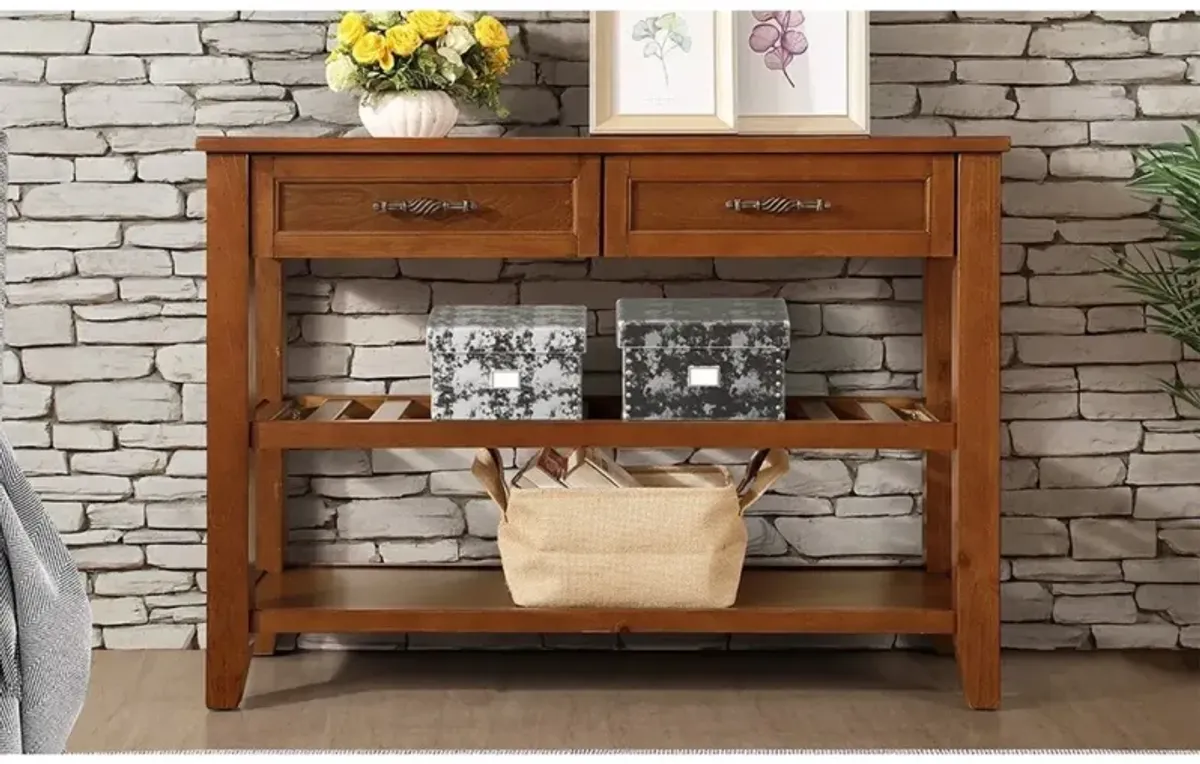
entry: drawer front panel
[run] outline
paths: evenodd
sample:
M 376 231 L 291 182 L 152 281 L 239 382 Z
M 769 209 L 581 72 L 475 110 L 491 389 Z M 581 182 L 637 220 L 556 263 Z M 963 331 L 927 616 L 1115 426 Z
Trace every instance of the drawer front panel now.
M 948 157 L 839 155 L 835 156 L 802 156 L 616 157 L 607 164 L 606 199 L 607 208 L 606 254 L 641 256 L 793 256 L 801 255 L 948 256 L 953 255 L 954 207 L 953 159 Z
M 528 232 L 573 232 L 572 183 L 568 181 L 539 183 L 529 182 L 394 183 L 383 181 L 368 181 L 361 183 L 286 183 L 281 186 L 278 198 L 278 231 L 283 232 L 324 232 L 367 231 L 403 234 L 418 232 L 490 232 L 505 233 Z M 390 205 L 390 210 L 378 211 L 379 204 Z
M 398 156 L 363 156 L 312 158 L 275 157 L 258 160 L 255 170 L 255 192 L 266 197 L 272 208 L 267 236 L 256 236 L 257 255 L 277 257 L 523 257 L 584 257 L 599 254 L 600 161 L 598 157 L 560 156 L 488 156 L 484 162 L 473 156 Z
M 692 183 L 678 182 L 640 182 L 632 187 L 630 230 L 635 231 L 817 231 L 826 230 L 923 231 L 926 223 L 925 185 L 924 181 L 894 181 L 869 184 L 857 182 L 774 182 L 756 181 L 751 183 L 733 182 Z

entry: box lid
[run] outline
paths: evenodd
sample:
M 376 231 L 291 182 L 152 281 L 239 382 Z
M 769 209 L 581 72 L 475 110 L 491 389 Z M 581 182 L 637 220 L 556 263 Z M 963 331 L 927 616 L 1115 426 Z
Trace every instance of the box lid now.
M 682 298 L 678 299 L 621 299 L 616 302 L 617 344 L 622 347 L 752 347 L 786 349 L 790 347 L 790 323 L 785 300 L 772 298 Z
M 583 353 L 586 345 L 587 313 L 585 306 L 435 306 L 429 317 L 426 334 L 427 346 L 431 353 Z

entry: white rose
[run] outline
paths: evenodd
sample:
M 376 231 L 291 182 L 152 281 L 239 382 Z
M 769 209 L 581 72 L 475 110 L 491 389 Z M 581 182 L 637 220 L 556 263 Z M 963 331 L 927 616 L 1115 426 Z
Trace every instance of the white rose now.
M 353 89 L 357 86 L 358 72 L 357 67 L 349 57 L 341 56 L 332 60 L 327 64 L 325 72 L 328 87 L 335 92 L 345 92 Z
M 457 20 L 466 24 L 473 24 L 478 18 L 479 14 L 475 12 L 457 11 L 451 11 L 451 15 Z
M 462 26 L 454 25 L 449 28 L 439 43 L 440 49 L 450 49 L 460 56 L 465 53 L 476 44 L 476 40 L 468 29 Z M 461 57 L 458 62 L 461 66 Z
M 452 83 L 457 80 L 464 66 L 460 55 L 451 48 L 443 47 L 438 49 L 438 54 L 443 60 L 443 65 L 440 67 L 443 75 Z

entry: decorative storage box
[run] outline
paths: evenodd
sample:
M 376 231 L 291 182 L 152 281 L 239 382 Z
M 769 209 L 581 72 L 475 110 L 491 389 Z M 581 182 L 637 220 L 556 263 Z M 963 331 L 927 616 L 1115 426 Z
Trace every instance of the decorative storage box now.
M 621 349 L 623 372 L 622 400 L 624 418 L 635 420 L 656 419 L 748 419 L 777 420 L 785 418 L 784 366 L 790 345 L 790 324 L 785 301 L 778 299 L 711 299 L 622 299 L 617 302 L 617 341 Z
M 431 356 L 431 418 L 436 419 L 475 420 L 562 420 L 582 418 L 582 359 L 586 345 L 587 321 L 585 306 L 438 306 L 431 313 L 427 328 L 427 347 Z

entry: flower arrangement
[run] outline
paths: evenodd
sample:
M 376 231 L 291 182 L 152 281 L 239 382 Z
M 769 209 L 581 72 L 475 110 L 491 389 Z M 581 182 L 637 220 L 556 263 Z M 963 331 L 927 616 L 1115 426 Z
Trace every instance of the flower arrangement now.
M 413 91 L 442 91 L 455 100 L 487 108 L 503 116 L 507 113 L 499 103 L 499 83 L 511 65 L 508 47 L 510 41 L 506 28 L 493 16 L 461 11 L 413 10 L 409 11 L 345 12 L 337 25 L 337 46 L 326 60 L 326 79 L 330 89 L 339 92 L 360 92 L 365 103 L 380 95 Z

